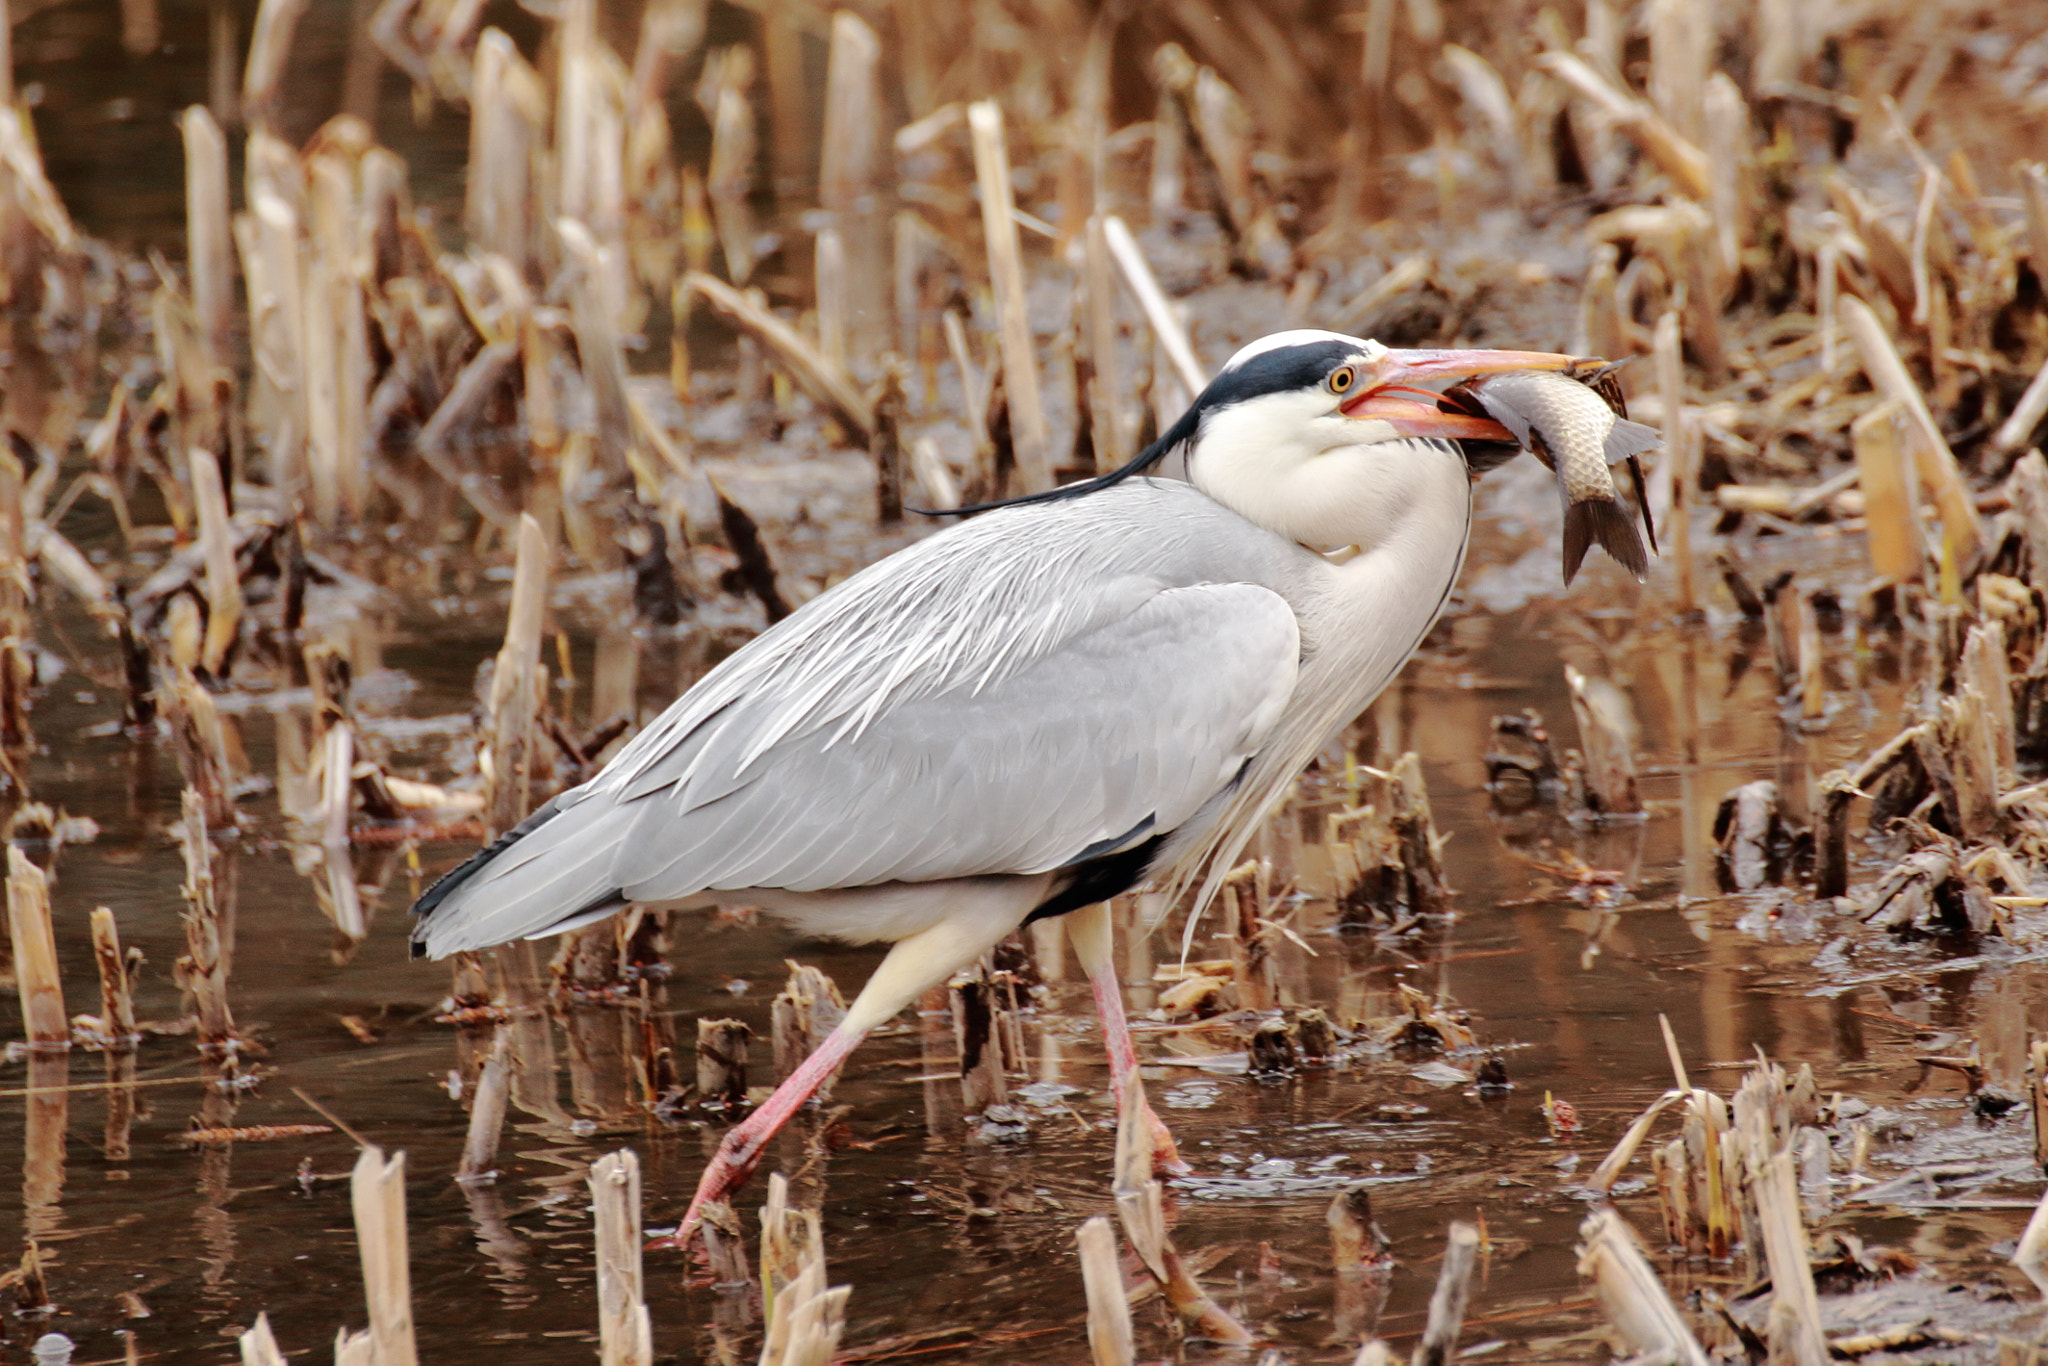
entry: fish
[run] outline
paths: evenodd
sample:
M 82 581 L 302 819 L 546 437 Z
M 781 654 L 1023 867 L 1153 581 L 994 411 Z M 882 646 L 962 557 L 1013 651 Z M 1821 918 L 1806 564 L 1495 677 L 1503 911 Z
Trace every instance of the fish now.
M 1564 510 L 1562 578 L 1568 587 L 1595 541 L 1640 581 L 1648 570 L 1648 552 L 1610 472 L 1611 465 L 1627 462 L 1651 550 L 1656 546 L 1655 530 L 1648 511 L 1639 456 L 1661 444 L 1661 434 L 1652 427 L 1628 419 L 1610 366 L 1581 377 L 1548 371 L 1511 371 L 1461 386 L 1526 449 L 1555 473 Z

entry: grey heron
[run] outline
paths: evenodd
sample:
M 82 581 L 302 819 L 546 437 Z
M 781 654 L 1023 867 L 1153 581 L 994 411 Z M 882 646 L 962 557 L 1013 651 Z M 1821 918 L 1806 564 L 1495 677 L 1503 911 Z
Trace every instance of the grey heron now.
M 1572 366 L 1568 355 L 1489 350 L 1401 350 L 1329 332 L 1289 331 L 1244 346 L 1164 435 L 1119 472 L 989 511 L 904 548 L 821 594 L 711 670 L 590 781 L 559 796 L 430 888 L 416 906 L 415 950 L 436 957 L 581 927 L 630 903 L 755 904 L 809 934 L 892 945 L 837 1027 L 773 1095 L 725 1136 L 674 1239 L 688 1241 L 707 1202 L 724 1198 L 752 1171 L 767 1141 L 869 1032 L 1032 919 L 1063 915 L 1101 1013 L 1119 1110 L 1137 1066 L 1112 962 L 1108 898 L 1148 880 L 1206 902 L 1260 820 L 1317 750 L 1395 675 L 1441 613 L 1466 553 L 1475 469 L 1456 438 L 1509 439 L 1496 421 L 1442 411 L 1417 384 Z M 1172 453 L 1185 458 L 1185 481 L 1146 474 Z

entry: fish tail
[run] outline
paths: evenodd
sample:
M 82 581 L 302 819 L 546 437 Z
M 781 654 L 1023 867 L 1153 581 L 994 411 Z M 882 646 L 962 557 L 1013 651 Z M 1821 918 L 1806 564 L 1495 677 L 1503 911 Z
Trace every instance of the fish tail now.
M 1564 582 L 1569 585 L 1577 572 L 1590 545 L 1596 541 L 1639 580 L 1646 576 L 1648 559 L 1640 534 L 1627 511 L 1617 499 L 1607 498 L 1573 503 L 1566 511 L 1563 532 L 1563 560 Z

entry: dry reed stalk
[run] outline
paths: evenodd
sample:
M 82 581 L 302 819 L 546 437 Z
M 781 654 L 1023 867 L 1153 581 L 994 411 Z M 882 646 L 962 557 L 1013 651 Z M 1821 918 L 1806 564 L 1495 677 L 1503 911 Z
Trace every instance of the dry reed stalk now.
M 1088 1307 L 1087 1327 L 1093 1366 L 1133 1366 L 1135 1357 L 1132 1321 L 1116 1248 L 1114 1226 L 1106 1216 L 1094 1216 L 1084 1222 L 1076 1234 Z
M 181 914 L 186 936 L 187 956 L 181 960 L 182 980 L 193 996 L 198 1035 L 202 1051 L 222 1054 L 234 1046 L 234 1025 L 226 994 L 226 952 L 214 876 L 213 854 L 204 799 L 191 786 L 184 790 L 179 835 L 186 873 L 182 891 L 184 905 Z
M 1615 128 L 1630 138 L 1672 181 L 1682 195 L 1703 202 L 1711 195 L 1711 171 L 1705 154 L 1646 103 L 1624 92 L 1587 62 L 1571 54 L 1553 51 L 1538 56 L 1536 64 L 1566 85 Z
M 253 1327 L 239 1335 L 238 1342 L 242 1366 L 287 1366 L 287 1359 L 281 1350 L 268 1323 L 267 1314 L 259 1312 Z
M 844 369 L 831 363 L 819 349 L 767 308 L 753 292 L 744 293 L 710 276 L 693 273 L 684 278 L 689 291 L 701 296 L 745 334 L 754 338 L 775 354 L 798 384 L 864 444 L 874 433 L 873 407 Z
M 1164 1217 L 1163 1188 L 1153 1176 L 1154 1146 L 1149 1120 L 1151 1113 L 1140 1078 L 1130 1077 L 1119 1113 L 1114 1190 L 1118 1218 L 1133 1249 L 1160 1287 L 1163 1297 L 1200 1335 L 1218 1342 L 1247 1346 L 1254 1340 L 1248 1330 L 1206 1294 L 1191 1274 L 1168 1238 Z
M 1846 295 L 1837 304 L 1841 322 L 1855 343 L 1872 386 L 1885 397 L 1898 403 L 1913 437 L 1910 443 L 1920 482 L 1931 492 L 1943 523 L 1945 537 L 1959 565 L 1976 557 L 1983 545 L 1983 527 L 1970 490 L 1917 385 L 1913 382 L 1877 315 L 1860 299 Z
M 1688 1093 L 1682 1089 L 1667 1092 L 1648 1107 L 1632 1124 L 1587 1180 L 1587 1188 L 1604 1194 L 1609 1191 L 1643 1141 L 1657 1117 L 1673 1104 L 1687 1101 Z
M 827 70 L 819 178 L 820 204 L 838 215 L 852 212 L 871 193 L 879 138 L 879 124 L 882 108 L 877 76 L 882 45 L 873 30 L 851 11 L 841 9 L 833 14 Z
M 379 1147 L 366 1144 L 352 1172 L 351 1198 L 376 1366 L 417 1366 L 410 1281 L 404 1177 L 405 1157 L 401 1151 L 387 1160 Z
M 1957 674 L 1958 689 L 1978 698 L 1983 709 L 1984 725 L 1995 754 L 1996 768 L 1994 791 L 2001 792 L 2017 781 L 2017 742 L 2010 669 L 2004 627 L 2000 622 L 1993 619 L 1972 627 L 1966 639 Z
M 123 955 L 114 914 L 110 908 L 102 906 L 92 912 L 90 920 L 91 934 L 101 993 L 101 1022 L 108 1052 L 132 1052 L 140 1038 L 136 1024 L 127 961 Z
M 2030 1042 L 2028 1052 L 2028 1066 L 2030 1105 L 2033 1127 L 2033 1152 L 2035 1165 L 2048 1172 L 2048 1040 L 2037 1039 Z
M 961 505 L 961 494 L 958 484 L 933 438 L 922 435 L 913 441 L 910 454 L 911 471 L 920 492 L 922 507 L 934 511 L 949 511 Z
M 1680 318 L 1674 310 L 1659 317 L 1654 333 L 1655 376 L 1663 408 L 1666 450 L 1655 482 L 1670 495 L 1665 521 L 1675 575 L 1676 607 L 1687 616 L 1699 610 L 1696 571 L 1691 541 L 1691 509 L 1694 492 L 1698 427 L 1687 411 L 1680 344 Z
M 2044 362 L 2024 391 L 2012 411 L 1994 432 L 1991 443 L 1993 450 L 2001 454 L 2008 453 L 2027 444 L 2034 430 L 2048 414 L 2048 362 Z
M 268 188 L 258 188 L 250 197 L 250 211 L 237 220 L 236 230 L 248 292 L 252 357 L 258 380 L 258 398 L 251 406 L 252 418 L 269 431 L 273 482 L 287 499 L 303 496 L 307 472 L 303 445 L 306 431 L 302 347 L 305 331 L 299 260 L 299 219 L 291 203 Z M 253 153 L 258 142 L 251 137 L 251 168 L 260 164 Z
M 551 461 L 561 440 L 550 362 L 552 352 L 537 319 L 533 297 L 513 259 L 492 253 L 484 258 L 485 269 L 499 295 L 507 339 L 517 341 L 523 372 L 523 394 L 528 437 L 545 462 Z
M 261 0 L 251 37 L 242 90 L 243 113 L 253 122 L 266 121 L 277 100 L 295 28 L 307 9 L 308 0 Z
M 875 487 L 878 522 L 885 527 L 899 525 L 903 517 L 904 431 L 909 422 L 908 402 L 903 383 L 907 367 L 899 360 L 891 359 L 872 395 L 876 425 L 868 447 L 875 469 Z
M 778 994 L 771 1006 L 771 1025 L 774 1065 L 778 1081 L 787 1079 L 844 1017 L 847 1007 L 835 983 L 819 969 L 790 961 L 790 976 L 782 992 Z M 821 1101 L 828 1096 L 833 1078 L 828 1078 L 816 1093 Z
M 740 1019 L 697 1020 L 696 1062 L 695 1077 L 699 1103 L 731 1110 L 745 1105 L 748 1087 L 748 1045 L 752 1035 L 750 1028 Z
M 1424 1332 L 1412 1358 L 1414 1366 L 1444 1366 L 1456 1356 L 1456 1343 L 1462 1327 L 1469 1295 L 1469 1283 L 1477 1252 L 1480 1234 L 1473 1225 L 1456 1220 L 1450 1226 L 1445 1257 L 1430 1302 Z
M 1739 87 L 1724 72 L 1716 71 L 1707 81 L 1704 100 L 1705 146 L 1712 175 L 1708 207 L 1714 230 L 1716 287 L 1707 303 L 1717 311 L 1725 298 L 1726 286 L 1740 268 L 1740 253 L 1749 229 L 1747 183 L 1753 159 L 1749 106 Z
M 2048 1262 L 2044 1262 L 2044 1254 L 2048 1254 L 2048 1195 L 2044 1195 L 2031 1216 L 2012 1254 L 2011 1262 L 2030 1278 L 2044 1295 L 2048 1295 Z
M 495 1180 L 498 1154 L 510 1091 L 510 1072 L 512 1065 L 512 1037 L 508 1031 L 499 1030 L 493 1039 L 491 1049 L 478 1072 L 473 1093 L 465 1142 L 455 1179 L 465 1185 L 483 1184 Z
M 541 634 L 546 602 L 550 554 L 540 525 L 529 515 L 520 516 L 515 574 L 505 641 L 497 657 L 488 702 L 488 754 L 490 765 L 484 821 L 493 833 L 503 833 L 527 815 L 531 800 L 531 772 L 537 741 L 536 715 L 542 699 Z
M 1952 773 L 1960 836 L 1967 840 L 1993 841 L 2001 836 L 2005 824 L 1999 803 L 1998 744 L 1983 696 L 1975 691 L 1964 691 L 1940 701 L 1944 743 Z
M 207 823 L 227 829 L 237 824 L 230 784 L 231 769 L 224 726 L 211 696 L 191 674 L 191 664 L 179 659 L 170 677 L 160 684 L 157 699 L 168 722 L 181 769 L 190 788 L 201 797 Z M 191 624 L 192 663 L 196 663 L 198 648 L 197 610 L 186 596 L 173 601 L 173 625 L 182 617 Z
M 501 30 L 489 27 L 478 39 L 474 61 L 464 220 L 473 243 L 516 264 L 522 271 L 533 263 L 536 253 L 532 214 L 536 159 L 547 123 L 547 92 L 542 80 Z
M 1816 609 L 1809 594 L 1794 592 L 1792 596 L 1795 616 L 1794 631 L 1798 681 L 1802 718 L 1810 722 L 1822 720 L 1825 714 L 1825 679 L 1823 651 Z
M 234 303 L 233 271 L 231 253 L 227 146 L 219 125 L 203 106 L 193 105 L 179 116 L 184 150 L 188 266 L 192 306 L 213 362 L 218 365 L 227 358 Z
M 1351 1366 L 1395 1366 L 1397 1359 L 1391 1347 L 1383 1341 L 1375 1338 L 1362 1343 L 1359 1351 L 1352 1361 Z
M 1752 1150 L 1749 1181 L 1773 1288 L 1772 1355 L 1802 1366 L 1826 1366 L 1830 1358 L 1821 1326 L 1806 1233 L 1801 1223 L 1797 1188 L 1790 1153 L 1781 1150 L 1758 1162 L 1759 1155 Z M 1790 1338 L 1781 1342 L 1781 1326 Z M 1779 1305 L 1787 1310 L 1781 1319 Z
M 1265 912 L 1270 865 L 1254 859 L 1232 870 L 1224 880 L 1222 894 L 1225 912 L 1225 933 L 1228 937 L 1232 962 L 1232 978 L 1237 988 L 1240 1008 L 1254 1011 L 1270 1010 L 1277 1004 L 1278 990 L 1277 965 L 1271 960 L 1271 941 L 1266 932 Z
M 1851 423 L 1852 445 L 1857 466 L 1858 484 L 1864 498 L 1868 551 L 1873 571 L 1883 579 L 1900 584 L 1918 582 L 1928 559 L 1918 508 L 1917 481 L 1898 440 L 1896 420 L 1902 409 L 1896 400 L 1886 400 Z
M 1649 97 L 1651 101 L 1678 134 L 1696 146 L 1705 142 L 1705 88 L 1716 49 L 1712 9 L 1685 0 L 1650 0 L 1645 17 L 1650 49 Z
M 1481 54 L 1453 43 L 1444 45 L 1443 56 L 1463 100 L 1485 130 L 1492 157 L 1509 184 L 1511 193 L 1519 199 L 1528 192 L 1530 177 L 1519 128 L 1519 118 L 1514 102 L 1498 69 Z
M 698 99 L 712 127 L 712 141 L 704 183 L 716 231 L 731 281 L 742 288 L 750 278 L 755 262 L 750 198 L 757 151 L 756 123 L 749 91 L 753 76 L 753 60 L 750 48 L 732 47 L 711 55 L 698 89 Z M 777 138 L 778 151 L 788 139 Z
M 61 1052 L 70 1047 L 70 1028 L 63 997 L 50 914 L 47 877 L 11 842 L 7 847 L 7 908 L 15 978 L 25 1031 L 31 1050 Z
M 1097 472 L 1105 472 L 1122 466 L 1130 457 L 1133 438 L 1126 415 L 1126 388 L 1119 342 L 1113 257 L 1109 247 L 1104 217 L 1098 213 L 1087 220 L 1084 238 L 1083 293 L 1087 331 L 1087 344 L 1093 390 L 1089 401 Z
M 826 1288 L 822 1239 L 813 1217 L 802 1269 L 773 1299 L 760 1362 L 762 1366 L 829 1366 L 844 1331 L 845 1304 L 850 1296 L 850 1287 Z
M 316 886 L 322 909 L 330 916 L 339 932 L 352 942 L 361 942 L 368 932 L 350 846 L 350 826 L 354 803 L 354 737 L 346 720 L 334 719 L 321 739 L 318 817 L 322 879 Z
M 1601 816 L 1630 815 L 1641 812 L 1625 700 L 1611 684 L 1598 684 L 1568 664 L 1564 671 L 1580 736 L 1589 792 Z
M 1002 1004 L 983 963 L 955 975 L 948 984 L 959 1069 L 963 1108 L 967 1114 L 978 1115 L 1008 1100 L 1007 1079 L 1004 1063 Z
M 845 371 L 847 364 L 847 329 L 850 311 L 844 240 L 837 228 L 826 227 L 816 234 L 814 265 L 817 327 L 820 353 L 829 364 Z
M 581 223 L 604 253 L 601 298 L 619 328 L 630 331 L 637 319 L 627 316 L 629 284 L 625 243 L 624 135 L 628 75 L 616 55 L 597 35 L 594 0 L 567 0 L 561 11 L 556 99 L 555 156 L 556 201 L 552 210 L 559 218 Z
M 68 588 L 80 601 L 86 610 L 113 638 L 118 639 L 127 618 L 126 612 L 106 580 L 77 547 L 45 522 L 39 526 L 36 541 L 36 560 L 44 575 Z
M 308 382 L 319 407 L 317 416 L 310 416 L 309 439 L 331 469 L 342 512 L 359 521 L 368 501 L 368 404 L 372 369 L 365 292 L 374 271 L 376 220 L 359 207 L 353 171 L 341 155 L 323 154 L 313 157 L 307 167 L 312 247 L 306 258 L 304 287 L 308 325 Z M 319 345 L 326 352 L 323 364 L 315 361 L 316 350 L 310 331 L 323 316 L 330 333 Z
M 1208 380 L 1195 354 L 1181 319 L 1163 293 L 1130 230 L 1118 216 L 1111 215 L 1102 220 L 1106 245 L 1151 327 L 1156 340 L 1169 359 L 1174 372 L 1191 396 L 1201 393 Z
M 202 665 L 214 678 L 224 678 L 228 653 L 238 634 L 243 608 L 232 530 L 220 468 L 212 452 L 196 448 L 188 453 L 198 527 L 198 537 L 204 564 L 204 586 L 208 612 L 201 658 Z
M 974 361 L 963 322 L 958 312 L 949 309 L 942 315 L 941 327 L 950 355 L 959 374 L 967 421 L 976 445 L 976 460 L 980 460 L 992 444 L 988 425 L 991 383 Z
M 995 300 L 1012 436 L 1024 493 L 1037 493 L 1053 488 L 1052 455 L 1026 301 L 1024 277 L 1001 107 L 986 99 L 969 106 L 968 119 L 980 193 L 985 242 Z
M 599 1158 L 590 1168 L 589 1183 L 593 1198 L 599 1302 L 600 1358 L 602 1366 L 653 1366 L 652 1325 L 644 1298 L 641 1220 L 641 1182 L 639 1158 L 631 1149 L 622 1149 Z
M 584 376 L 593 394 L 600 445 L 606 452 L 623 456 L 634 436 L 628 393 L 627 370 L 621 338 L 622 305 L 612 279 L 619 261 L 620 247 L 601 244 L 601 238 L 583 223 L 563 217 L 555 223 L 567 262 L 576 270 L 570 289 L 573 326 Z
M 1580 1225 L 1579 1276 L 1591 1281 L 1596 1299 L 1632 1352 L 1683 1366 L 1708 1366 L 1708 1357 L 1686 1324 L 1623 1218 L 1610 1207 L 1591 1215 Z

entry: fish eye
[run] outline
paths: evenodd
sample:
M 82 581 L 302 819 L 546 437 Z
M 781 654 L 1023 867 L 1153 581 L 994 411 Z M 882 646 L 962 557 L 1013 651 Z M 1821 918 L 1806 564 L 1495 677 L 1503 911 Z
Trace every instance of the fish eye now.
M 1334 394 L 1344 394 L 1354 386 L 1356 374 L 1354 366 L 1344 365 L 1330 373 L 1325 382 L 1328 389 Z

